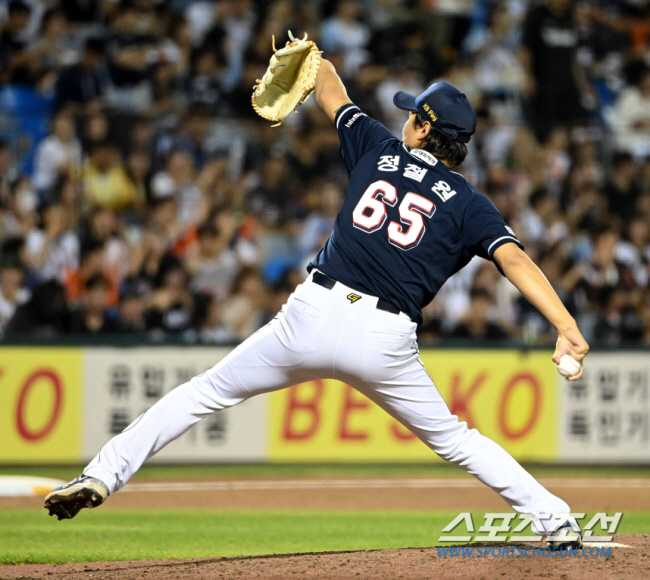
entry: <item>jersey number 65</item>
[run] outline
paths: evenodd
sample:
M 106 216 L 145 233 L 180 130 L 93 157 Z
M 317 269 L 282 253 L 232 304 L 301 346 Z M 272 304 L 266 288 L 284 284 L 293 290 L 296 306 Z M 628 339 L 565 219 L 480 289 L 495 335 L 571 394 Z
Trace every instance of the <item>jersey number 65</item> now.
M 392 245 L 404 250 L 408 250 L 418 245 L 425 231 L 423 216 L 431 218 L 436 210 L 436 205 L 431 200 L 412 192 L 407 192 L 398 208 L 401 224 L 394 221 L 390 221 L 387 228 L 388 240 Z M 378 180 L 369 185 L 360 199 L 352 214 L 354 227 L 368 233 L 373 233 L 382 228 L 387 217 L 385 204 L 394 207 L 398 200 L 397 189 L 389 182 L 382 180 Z

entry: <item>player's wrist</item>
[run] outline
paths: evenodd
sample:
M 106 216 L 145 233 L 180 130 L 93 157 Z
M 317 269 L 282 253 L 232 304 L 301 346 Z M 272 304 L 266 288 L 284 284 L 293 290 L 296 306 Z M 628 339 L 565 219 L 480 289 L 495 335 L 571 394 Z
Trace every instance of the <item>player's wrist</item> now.
M 571 317 L 570 319 L 564 320 L 559 323 L 554 325 L 557 331 L 561 336 L 569 332 L 577 330 L 577 324 L 575 320 Z

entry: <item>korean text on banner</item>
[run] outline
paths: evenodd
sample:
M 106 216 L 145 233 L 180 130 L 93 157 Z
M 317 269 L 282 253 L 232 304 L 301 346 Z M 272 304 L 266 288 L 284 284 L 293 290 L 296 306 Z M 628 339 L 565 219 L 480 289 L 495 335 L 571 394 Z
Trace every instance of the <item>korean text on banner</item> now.
M 590 354 L 586 361 L 584 373 L 580 380 L 567 383 L 562 380 L 560 386 L 560 459 L 572 462 L 586 462 L 647 463 L 650 459 L 650 359 L 645 352 L 596 352 Z
M 95 348 L 85 350 L 85 388 L 83 455 L 86 460 L 92 458 L 107 441 L 120 432 L 168 392 L 210 368 L 230 352 L 229 348 L 207 347 L 175 348 L 163 347 L 143 347 L 139 348 Z M 235 407 L 210 414 L 154 456 L 150 461 L 169 462 L 256 461 L 266 460 L 266 418 L 268 414 L 266 397 L 260 396 L 246 401 Z

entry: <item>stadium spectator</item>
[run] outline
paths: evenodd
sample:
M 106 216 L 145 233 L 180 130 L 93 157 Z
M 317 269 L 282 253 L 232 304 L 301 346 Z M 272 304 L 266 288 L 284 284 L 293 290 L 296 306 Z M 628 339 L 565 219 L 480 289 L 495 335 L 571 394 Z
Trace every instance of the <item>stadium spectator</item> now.
M 161 239 L 160 243 L 165 251 L 174 251 L 174 253 L 182 254 L 185 249 L 185 244 L 181 242 L 181 247 L 176 250 L 176 245 L 178 241 L 183 239 L 185 232 L 177 218 L 177 203 L 175 197 L 170 196 L 157 199 L 151 203 L 151 217 L 148 231 L 156 233 L 151 240 L 156 240 Z M 158 247 L 158 242 L 154 245 Z
M 597 316 L 598 310 L 597 305 L 608 300 L 612 290 L 621 282 L 621 271 L 616 259 L 615 251 L 620 239 L 617 233 L 611 230 L 604 230 L 595 236 L 590 260 L 585 263 L 581 284 L 584 289 L 586 300 L 590 302 L 591 307 L 584 313 L 590 317 Z
M 637 183 L 638 169 L 631 154 L 626 152 L 619 152 L 613 155 L 611 174 L 605 185 L 603 192 L 607 200 L 609 211 L 614 215 L 618 215 L 625 223 L 636 214 L 636 204 L 641 192 Z
M 19 79 L 14 79 L 17 70 L 20 71 L 26 56 L 23 51 L 27 43 L 21 36 L 29 22 L 30 15 L 32 11 L 29 5 L 19 0 L 11 0 L 7 5 L 7 18 L 0 34 L 0 84 L 8 83 Z
M 106 102 L 112 108 L 125 111 L 146 113 L 152 105 L 152 89 L 149 77 L 149 69 L 156 56 L 154 35 L 159 22 L 148 4 L 120 3 L 111 21 L 111 34 L 107 43 L 108 67 L 110 81 L 106 95 Z
M 36 149 L 33 182 L 34 186 L 39 190 L 44 197 L 50 196 L 55 185 L 63 177 L 75 177 L 79 175 L 82 158 L 82 152 L 81 145 L 75 134 L 74 120 L 69 114 L 61 112 L 53 120 L 51 134 L 42 141 Z
M 25 303 L 29 297 L 29 291 L 24 287 L 25 273 L 21 258 L 23 242 L 21 238 L 8 238 L 2 245 L 0 256 L 0 337 L 4 334 L 7 325 L 18 307 Z
M 19 177 L 10 187 L 8 206 L 4 213 L 2 223 L 2 232 L 4 236 L 19 236 L 24 237 L 38 224 L 38 215 L 37 211 L 39 202 L 37 193 L 32 186 L 31 181 L 28 177 Z
M 115 318 L 108 313 L 109 301 L 109 283 L 100 272 L 89 277 L 84 284 L 84 293 L 79 307 L 71 312 L 67 329 L 69 333 L 80 334 L 90 334 L 111 333 L 119 331 L 119 326 Z
M 267 291 L 262 279 L 256 270 L 252 268 L 244 268 L 239 273 L 233 284 L 231 294 L 224 302 L 221 311 L 221 321 L 229 336 L 239 341 L 243 340 L 249 336 L 263 324 L 267 302 Z
M 127 276 L 130 270 L 130 264 L 131 246 L 125 235 L 126 227 L 118 221 L 115 212 L 106 208 L 96 208 L 88 217 L 87 221 L 83 225 L 87 230 L 82 238 L 82 242 L 99 241 L 104 244 L 104 260 L 103 271 L 109 280 L 114 277 L 120 282 Z M 139 225 L 135 224 L 134 228 L 136 232 L 140 230 Z M 131 235 L 135 235 L 132 231 Z
M 115 271 L 106 270 L 105 244 L 97 239 L 90 239 L 81 247 L 80 256 L 80 264 L 78 269 L 70 270 L 66 273 L 65 286 L 68 303 L 72 305 L 79 305 L 85 298 L 87 287 L 87 282 L 92 278 L 98 275 L 102 275 L 106 291 L 106 307 L 113 307 L 117 305 L 119 296 L 117 277 Z
M 292 233 L 293 221 L 296 216 L 298 189 L 297 181 L 291 177 L 287 160 L 282 157 L 275 157 L 267 160 L 260 173 L 260 182 L 248 192 L 246 203 L 248 209 L 256 219 L 259 230 L 260 248 L 263 253 L 262 260 L 266 262 L 289 260 L 296 260 L 297 253 Z
M 584 119 L 584 112 L 581 105 L 581 97 L 576 78 L 576 52 L 578 45 L 578 35 L 573 15 L 571 0 L 546 0 L 541 4 L 532 3 L 524 24 L 521 57 L 526 76 L 527 90 L 531 97 L 531 122 L 538 139 L 543 142 L 550 131 L 558 126 L 572 126 Z
M 479 88 L 483 91 L 486 96 L 492 96 L 503 100 L 517 97 L 524 91 L 525 72 L 518 57 L 516 44 L 513 40 L 510 29 L 511 17 L 505 5 L 495 5 L 492 9 L 487 31 L 481 42 L 473 47 L 476 54 L 475 59 L 476 80 Z
M 469 338 L 483 340 L 505 339 L 509 334 L 496 322 L 490 319 L 490 309 L 494 306 L 493 299 L 488 291 L 483 288 L 473 288 L 470 292 L 470 302 L 468 308 L 461 318 L 459 323 L 450 335 L 454 338 Z
M 650 69 L 643 72 L 637 85 L 628 87 L 622 91 L 617 100 L 612 115 L 611 120 L 618 148 L 629 153 L 638 158 L 650 156 Z
M 43 15 L 40 33 L 37 39 L 28 46 L 24 54 L 24 81 L 30 84 L 37 85 L 41 88 L 50 87 L 54 79 L 48 77 L 47 82 L 43 82 L 47 75 L 55 75 L 59 69 L 72 63 L 76 56 L 75 45 L 67 32 L 68 24 L 64 12 L 57 8 L 50 8 Z
M 68 271 L 77 269 L 79 261 L 79 241 L 77 236 L 70 227 L 69 217 L 63 205 L 56 201 L 42 208 L 41 213 L 43 224 L 43 228 L 33 227 L 27 234 L 25 240 L 25 249 L 27 265 L 38 278 L 43 281 L 54 279 L 60 283 L 64 282 Z
M 103 105 L 101 100 L 105 93 L 107 80 L 103 70 L 105 50 L 105 43 L 103 39 L 90 37 L 85 42 L 80 60 L 77 64 L 64 68 L 59 75 L 55 87 L 55 106 L 57 110 L 70 106 L 77 110 L 88 110 L 99 108 Z
M 106 142 L 111 140 L 109 121 L 106 115 L 102 111 L 98 111 L 86 116 L 84 122 L 81 136 L 83 145 L 83 149 L 86 154 L 91 153 L 95 145 Z
M 192 53 L 192 40 L 191 33 L 188 21 L 184 18 L 177 15 L 169 22 L 168 34 L 160 39 L 157 47 L 160 54 L 160 59 L 165 62 L 173 63 L 177 75 L 182 76 L 186 75 L 189 67 Z
M 125 334 L 144 333 L 146 330 L 145 309 L 145 304 L 143 299 L 137 291 L 127 291 L 122 294 L 119 304 L 119 311 L 118 323 L 119 327 L 117 331 Z
M 451 61 L 457 58 L 459 50 L 463 45 L 465 38 L 469 31 L 471 26 L 472 14 L 476 9 L 477 4 L 476 0 L 439 0 L 435 3 L 434 8 L 436 15 L 441 21 L 440 26 L 443 36 L 441 52 L 446 60 Z
M 86 201 L 93 207 L 104 207 L 120 211 L 136 202 L 136 195 L 135 188 L 124 169 L 121 158 L 116 148 L 108 141 L 94 143 L 83 170 L 83 188 Z
M 188 289 L 188 275 L 177 258 L 167 255 L 161 262 L 156 278 L 156 288 L 148 301 L 147 308 L 144 314 L 148 330 L 156 330 L 171 333 L 179 333 L 191 328 L 194 321 L 196 303 L 195 298 Z
M 181 126 L 173 135 L 165 134 L 160 136 L 155 143 L 156 154 L 163 160 L 174 150 L 183 150 L 192 156 L 192 163 L 195 169 L 201 169 L 215 152 L 209 148 L 208 137 L 210 131 L 212 119 L 209 107 L 204 103 L 192 103 L 186 110 Z
M 188 100 L 193 104 L 201 104 L 207 106 L 212 114 L 219 114 L 222 109 L 226 105 L 224 92 L 222 84 L 222 77 L 225 63 L 219 57 L 219 53 L 209 50 L 203 50 L 194 57 L 192 65 L 192 73 L 188 79 L 187 88 Z
M 163 230 L 158 225 L 153 224 L 143 232 L 141 242 L 132 248 L 128 275 L 124 281 L 123 286 L 127 292 L 131 291 L 142 297 L 150 295 L 155 285 L 155 279 L 161 267 L 162 260 L 168 252 L 169 248 L 168 240 Z
M 239 266 L 236 250 L 230 246 L 235 232 L 235 221 L 226 214 L 221 222 L 222 227 L 218 228 L 215 223 L 205 222 L 198 230 L 198 240 L 187 253 L 186 262 L 188 270 L 192 277 L 190 287 L 193 292 L 210 295 L 222 300 L 228 295 Z
M 9 321 L 5 330 L 5 335 L 27 335 L 38 338 L 51 338 L 67 331 L 69 319 L 69 310 L 67 306 L 64 287 L 57 281 L 52 279 L 36 287 L 28 301 L 17 308 L 14 315 Z
M 303 258 L 310 259 L 314 257 L 331 231 L 343 201 L 343 193 L 340 185 L 330 181 L 320 183 L 320 187 L 315 188 L 314 195 L 316 199 L 316 208 L 308 214 L 302 224 L 302 230 L 299 241 L 300 252 Z
M 168 118 L 173 122 L 181 113 L 184 99 L 181 94 L 180 87 L 180 82 L 177 77 L 176 70 L 173 63 L 163 61 L 154 64 L 150 70 L 151 94 L 151 107 L 147 112 L 154 118 L 164 123 Z
M 336 4 L 334 14 L 323 22 L 320 33 L 322 49 L 329 53 L 340 52 L 343 56 L 343 65 L 340 69 L 343 78 L 354 77 L 360 66 L 368 60 L 369 56 L 366 47 L 370 39 L 370 32 L 367 26 L 361 20 L 362 3 L 357 0 L 339 0 Z
M 562 220 L 560 209 L 557 198 L 551 195 L 546 188 L 542 187 L 535 190 L 529 197 L 529 207 L 522 209 L 520 218 L 523 230 L 523 239 L 545 247 L 552 247 L 556 242 L 564 237 L 567 233 L 566 225 Z
M 605 290 L 601 300 L 604 304 L 604 308 L 598 315 L 594 330 L 594 336 L 599 343 L 610 347 L 616 347 L 630 342 L 639 340 L 643 334 L 643 329 L 640 321 L 636 314 L 636 306 L 632 296 L 621 288 L 613 287 Z
M 221 302 L 215 299 L 211 299 L 208 304 L 205 318 L 202 322 L 199 334 L 200 339 L 205 342 L 216 343 L 221 343 L 236 342 L 236 338 L 225 326 L 223 320 L 223 314 L 227 306 L 227 302 Z
M 181 225 L 196 224 L 205 219 L 207 212 L 206 201 L 196 181 L 196 175 L 193 158 L 188 152 L 182 149 L 174 149 L 168 153 L 164 169 L 152 177 L 151 190 L 154 197 L 161 198 L 172 196 L 177 200 L 178 221 Z
M 134 150 L 128 154 L 126 159 L 125 170 L 133 190 L 133 202 L 135 206 L 141 208 L 145 205 L 149 192 L 149 187 L 148 183 L 151 172 L 151 160 L 150 156 L 147 152 L 139 150 Z
M 238 84 L 242 73 L 244 54 L 253 37 L 253 28 L 257 20 L 257 15 L 252 0 L 223 0 L 213 5 L 213 18 L 214 26 L 208 31 L 201 44 L 201 48 L 220 53 L 225 59 L 227 66 L 222 79 L 224 89 L 228 91 Z
M 636 284 L 640 287 L 647 288 L 650 278 L 650 224 L 645 217 L 637 214 L 631 218 L 624 229 L 624 239 L 617 246 L 615 250 L 615 257 L 618 262 L 624 264 L 633 276 Z

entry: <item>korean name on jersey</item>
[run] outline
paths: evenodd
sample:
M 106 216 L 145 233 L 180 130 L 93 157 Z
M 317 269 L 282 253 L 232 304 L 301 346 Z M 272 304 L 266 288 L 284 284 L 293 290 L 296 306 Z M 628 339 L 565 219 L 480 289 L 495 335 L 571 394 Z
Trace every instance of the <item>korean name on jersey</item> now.
M 335 120 L 343 155 L 349 175 L 349 183 L 343 205 L 329 239 L 310 265 L 344 284 L 389 301 L 418 323 L 422 320 L 421 309 L 430 302 L 447 279 L 477 255 L 491 260 L 495 250 L 505 243 L 513 242 L 523 247 L 491 201 L 468 183 L 463 176 L 450 170 L 433 155 L 423 150 L 409 148 L 391 134 L 385 126 L 369 117 L 353 104 L 347 104 L 338 111 Z

